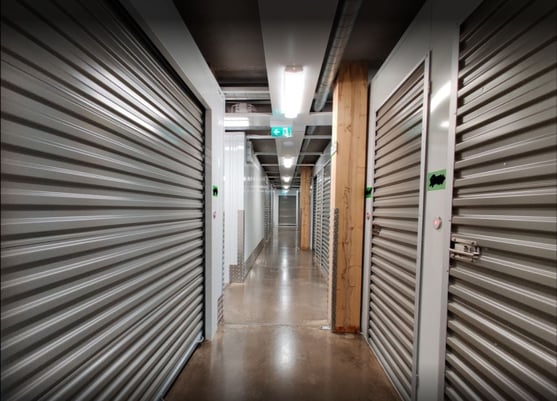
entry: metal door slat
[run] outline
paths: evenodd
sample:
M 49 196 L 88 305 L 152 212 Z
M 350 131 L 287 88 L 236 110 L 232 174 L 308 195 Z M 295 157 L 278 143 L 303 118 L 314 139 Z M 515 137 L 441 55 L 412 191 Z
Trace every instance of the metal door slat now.
M 537 373 L 529 367 L 516 358 L 509 352 L 504 351 L 491 341 L 489 341 L 480 334 L 470 329 L 460 321 L 451 321 L 449 324 L 451 329 L 455 331 L 459 335 L 466 338 L 468 343 L 497 364 L 500 370 L 509 372 L 509 376 L 516 375 L 520 377 L 521 381 L 543 397 L 550 399 L 557 390 L 557 386 Z M 530 395 L 525 397 L 535 399 L 537 395 Z
M 494 368 L 490 360 L 486 358 L 481 354 L 477 352 L 471 347 L 455 336 L 449 340 L 452 347 L 463 362 L 470 366 L 471 361 L 477 365 L 477 370 L 486 378 L 488 383 L 493 384 L 495 391 L 506 399 L 514 399 L 534 401 L 537 399 L 526 393 L 524 387 L 517 385 L 513 378 L 503 373 L 501 370 Z M 476 392 L 474 397 L 481 399 Z
M 378 130 L 377 133 L 378 134 L 377 141 L 377 150 L 393 142 L 403 133 L 409 135 L 415 132 L 417 127 L 421 122 L 422 114 L 421 116 L 419 107 L 414 110 L 413 114 L 409 116 L 409 118 L 402 121 L 398 124 L 393 126 L 388 130 Z
M 505 298 L 512 301 L 513 304 L 520 304 L 521 307 L 527 307 L 532 309 L 536 312 L 543 313 L 553 317 L 557 317 L 557 303 L 554 298 L 545 295 L 543 291 L 539 291 L 534 288 L 528 288 L 520 283 L 513 283 L 509 281 L 505 281 L 498 277 L 491 275 L 484 274 L 480 271 L 462 265 L 454 269 L 453 274 L 456 279 L 464 281 L 478 289 L 483 289 L 497 293 L 497 297 Z
M 419 152 L 408 156 L 402 159 L 395 162 L 391 162 L 383 167 L 379 167 L 376 169 L 375 176 L 378 179 L 397 171 L 413 167 L 419 166 L 420 161 L 420 157 Z
M 419 68 L 417 68 L 412 71 L 404 78 L 399 86 L 394 89 L 392 93 L 388 96 L 386 101 L 377 109 L 376 113 L 378 118 L 382 118 L 388 115 L 389 111 L 396 105 L 401 103 L 401 98 L 404 98 L 415 85 L 423 79 L 424 71 Z
M 143 159 L 151 159 L 152 168 L 168 170 L 168 174 L 172 177 L 174 171 L 179 171 L 185 166 L 202 172 L 202 162 L 186 153 L 179 153 L 170 148 L 164 153 L 164 145 L 141 133 L 136 131 L 127 132 L 124 137 L 115 137 L 113 133 L 125 128 L 125 125 L 112 124 L 106 120 L 102 122 L 103 126 L 96 122 L 92 124 L 88 118 L 81 120 L 44 105 L 41 112 L 35 111 L 40 104 L 34 101 L 17 102 L 20 98 L 18 94 L 6 90 L 2 92 L 2 102 L 11 100 L 5 107 L 6 112 L 4 123 L 6 127 L 6 131 L 12 135 L 24 136 L 23 140 L 29 141 L 28 145 L 32 148 L 38 145 L 41 152 L 44 146 L 50 146 L 55 153 L 57 141 L 71 146 L 74 141 L 81 141 L 81 145 L 87 149 L 94 149 L 93 154 L 99 153 L 103 155 L 103 148 L 112 149 L 115 155 L 133 158 L 134 162 L 141 166 Z M 81 152 L 77 149 L 80 158 L 88 159 L 88 152 Z M 130 164 L 125 164 L 120 161 L 119 168 L 135 168 Z M 118 163 L 116 158 L 108 156 L 105 161 Z M 37 129 L 41 129 L 45 137 L 37 137 Z M 161 154 L 168 155 L 167 160 L 158 160 Z M 18 115 L 17 121 L 10 121 L 11 115 Z M 40 120 L 40 126 L 37 128 L 35 120 Z M 17 142 L 6 142 L 18 147 Z M 7 134 L 6 141 L 11 141 Z
M 498 12 L 492 16 L 489 24 L 484 24 L 475 32 L 476 38 L 471 40 L 475 40 L 476 46 L 469 46 L 466 50 L 461 52 L 460 59 L 465 59 L 470 66 L 481 66 L 485 61 L 490 59 L 495 56 L 498 52 L 505 49 L 510 46 L 529 29 L 554 8 L 549 2 L 542 2 L 527 4 L 523 2 L 511 1 L 506 3 L 504 7 L 499 8 Z M 463 67 L 462 71 L 464 74 L 467 69 Z M 489 41 L 484 39 L 489 37 Z
M 555 67 L 552 63 L 552 55 L 556 53 L 557 47 L 555 44 L 549 43 L 534 54 L 532 57 L 522 60 L 507 71 L 503 73 L 492 73 L 490 77 L 481 76 L 481 81 L 473 84 L 479 84 L 475 90 L 469 90 L 463 98 L 463 102 L 462 109 L 457 113 L 462 114 L 488 102 L 495 97 L 500 96 L 523 83 L 525 79 L 531 78 L 535 78 L 551 71 Z
M 408 143 L 403 146 L 391 151 L 390 153 L 382 155 L 377 151 L 377 158 L 378 168 L 385 164 L 393 161 L 393 160 L 397 160 L 401 159 L 409 154 L 413 154 L 417 149 L 419 149 L 421 144 L 420 137 L 418 136 Z
M 388 333 L 395 337 L 398 344 L 405 349 L 407 353 L 411 353 L 412 349 L 411 334 L 410 337 L 405 336 L 405 334 L 400 328 L 397 324 L 401 324 L 400 320 L 397 321 L 397 317 L 391 318 L 387 318 L 387 317 L 380 308 L 378 303 L 378 306 L 374 312 L 370 312 L 370 320 L 374 322 L 380 322 L 384 324 L 386 328 Z
M 385 227 L 381 227 L 381 237 L 384 239 L 390 239 L 402 244 L 410 246 L 417 246 L 417 241 L 416 236 L 396 230 L 392 230 Z
M 479 399 L 476 393 L 473 392 L 467 383 L 472 383 L 476 388 L 480 389 L 481 393 L 489 400 L 502 401 L 508 401 L 508 398 L 491 385 L 478 374 L 468 367 L 468 365 L 456 355 L 451 353 L 446 355 L 447 361 L 450 361 L 452 368 L 446 371 L 446 378 L 448 382 L 446 384 L 446 396 L 451 400 L 458 400 L 466 401 L 475 399 Z M 462 393 L 464 398 L 459 397 Z
M 401 220 L 389 219 L 374 218 L 372 223 L 379 227 L 384 228 L 384 227 L 404 231 L 411 233 L 417 232 L 417 226 L 415 222 L 411 221 L 405 221 Z
M 1 396 L 5 401 L 52 400 L 92 400 L 155 399 L 202 338 L 204 323 L 205 172 L 204 109 L 118 3 L 100 1 L 81 3 L 71 1 L 28 3 L 11 0 L 3 4 L 2 67 L 2 295 Z
M 419 203 L 419 196 L 399 196 L 397 197 L 391 197 L 378 199 L 374 202 L 377 207 L 388 207 L 409 206 L 417 206 Z
M 458 298 L 466 301 L 459 301 L 464 305 L 472 305 L 482 311 L 496 317 L 506 324 L 527 333 L 533 338 L 546 344 L 552 344 L 555 335 L 555 331 L 552 327 L 551 323 L 537 318 L 528 312 L 523 312 L 519 307 L 509 304 L 504 304 L 496 297 L 492 294 L 488 295 L 481 291 L 469 288 L 458 282 L 454 284 L 449 287 L 449 293 L 452 297 L 452 302 L 459 302 Z
M 406 310 L 404 314 L 398 314 L 407 322 L 409 326 L 413 326 L 414 320 L 412 315 L 413 309 L 413 303 L 406 297 L 397 291 L 397 286 L 392 286 L 384 280 L 374 277 L 371 280 L 373 289 L 376 291 L 371 296 L 372 300 L 376 298 L 382 299 L 385 304 L 389 306 L 392 312 L 398 313 L 400 310 L 391 306 L 396 305 Z
M 419 119 L 421 106 L 423 99 L 421 95 L 408 102 L 399 113 L 395 114 L 388 120 L 387 120 L 383 126 L 377 127 L 377 131 L 378 139 L 382 139 L 382 141 L 378 141 L 378 150 L 393 139 L 399 137 L 397 131 L 406 130 L 415 120 Z
M 495 323 L 482 315 L 470 309 L 465 308 L 458 304 L 451 304 L 450 311 L 466 321 L 468 325 L 473 326 L 477 328 L 493 338 L 496 337 L 500 338 L 501 344 L 512 350 L 529 361 L 536 367 L 543 370 L 548 374 L 554 372 L 557 367 L 555 363 L 555 353 L 539 347 L 522 337 L 517 335 L 508 329 Z
M 543 2 L 533 3 L 534 4 L 542 4 L 542 7 L 525 9 L 527 12 L 532 11 L 532 16 L 535 12 L 538 16 L 524 19 L 518 18 L 516 14 L 507 23 L 510 30 L 501 38 L 496 36 L 489 35 L 480 42 L 481 46 L 474 50 L 477 56 L 460 57 L 460 61 L 468 61 L 465 68 L 459 69 L 459 78 L 463 79 L 463 83 L 467 85 L 473 77 L 480 75 L 484 71 L 493 68 L 494 62 L 503 60 L 507 56 L 512 55 L 516 57 L 521 54 L 526 39 L 532 34 L 538 38 L 542 39 L 541 44 L 547 38 L 548 28 L 544 23 L 540 24 L 542 19 L 547 18 L 551 21 L 555 17 L 551 15 L 554 13 L 555 5 L 550 2 Z M 529 49 L 535 48 L 531 43 Z M 513 61 L 512 57 L 507 61 Z M 492 25 L 493 20 L 489 21 Z M 503 10 L 508 7 L 502 7 Z M 506 68 L 503 64 L 502 68 Z M 490 25 L 486 23 L 485 26 Z

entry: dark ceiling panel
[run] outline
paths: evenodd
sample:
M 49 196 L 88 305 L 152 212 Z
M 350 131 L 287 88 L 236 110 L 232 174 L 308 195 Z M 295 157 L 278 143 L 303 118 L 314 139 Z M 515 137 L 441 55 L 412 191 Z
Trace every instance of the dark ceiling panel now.
M 267 85 L 266 69 L 257 0 L 237 0 L 233 1 L 221 0 L 173 0 L 176 6 L 220 85 Z
M 275 139 L 271 138 L 267 140 L 259 140 L 261 139 L 253 140 L 251 141 L 253 149 L 255 153 L 276 153 L 276 148 Z
M 332 127 L 330 126 L 313 126 L 312 130 L 314 131 L 311 134 L 308 132 L 307 133 L 308 136 L 315 135 L 332 135 Z M 310 131 L 309 126 L 307 131 L 308 131 Z
M 302 157 L 301 164 L 314 164 L 316 163 L 320 156 L 316 155 L 306 155 Z
M 327 147 L 329 145 L 330 141 L 329 139 L 312 139 L 307 146 L 308 147 L 304 150 L 307 152 L 316 152 L 323 153 L 323 152 Z
M 370 68 L 378 68 L 384 61 L 424 3 L 424 0 L 407 0 L 369 1 L 363 0 L 362 4 L 343 57 L 343 61 L 367 60 Z
M 272 155 L 262 156 L 264 155 L 260 155 L 256 157 L 258 157 L 260 164 L 278 164 L 278 159 L 276 155 L 270 156 Z

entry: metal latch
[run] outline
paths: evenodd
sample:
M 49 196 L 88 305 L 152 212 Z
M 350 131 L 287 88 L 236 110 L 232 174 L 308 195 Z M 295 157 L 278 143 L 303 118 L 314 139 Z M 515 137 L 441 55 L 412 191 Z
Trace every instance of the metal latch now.
M 450 257 L 454 259 L 472 262 L 479 259 L 481 250 L 477 242 L 477 241 L 452 236 L 451 239 Z

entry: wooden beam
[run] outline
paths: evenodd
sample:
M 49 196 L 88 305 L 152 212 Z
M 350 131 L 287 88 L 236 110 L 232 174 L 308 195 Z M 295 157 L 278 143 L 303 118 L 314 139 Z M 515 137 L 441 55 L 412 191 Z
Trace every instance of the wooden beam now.
M 309 250 L 310 246 L 310 191 L 312 167 L 302 167 L 300 170 L 300 205 L 301 213 L 300 236 L 300 248 L 303 250 Z
M 331 177 L 331 205 L 329 275 L 330 291 L 329 293 L 331 330 L 337 333 L 356 333 L 360 332 L 363 247 L 365 179 L 366 170 L 368 103 L 368 70 L 365 62 L 351 62 L 340 66 L 333 96 L 333 109 Z M 336 242 L 334 236 L 335 210 L 338 210 Z

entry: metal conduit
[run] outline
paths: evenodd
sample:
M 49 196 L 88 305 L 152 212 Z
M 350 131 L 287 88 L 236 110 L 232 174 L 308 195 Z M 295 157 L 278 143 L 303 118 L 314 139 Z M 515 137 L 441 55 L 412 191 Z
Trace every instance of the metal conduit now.
M 362 2 L 361 0 L 346 0 L 341 2 L 339 6 L 340 10 L 334 31 L 330 39 L 328 51 L 323 67 L 313 105 L 313 111 L 318 112 L 323 109 L 337 73 L 347 44 Z M 316 126 L 309 126 L 306 131 L 306 135 L 313 135 Z M 306 152 L 309 144 L 309 140 L 303 143 L 300 153 Z M 299 159 L 298 163 L 302 162 Z

